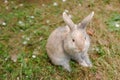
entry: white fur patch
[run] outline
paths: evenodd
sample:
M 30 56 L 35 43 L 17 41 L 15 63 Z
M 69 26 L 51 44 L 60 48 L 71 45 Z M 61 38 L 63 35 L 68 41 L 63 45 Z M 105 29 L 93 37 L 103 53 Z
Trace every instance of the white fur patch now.
M 81 64 L 82 66 L 87 67 L 89 66 L 87 64 L 84 60 Z
M 89 40 L 86 40 L 85 42 L 85 46 L 83 50 L 84 51 L 89 48 L 90 43 Z

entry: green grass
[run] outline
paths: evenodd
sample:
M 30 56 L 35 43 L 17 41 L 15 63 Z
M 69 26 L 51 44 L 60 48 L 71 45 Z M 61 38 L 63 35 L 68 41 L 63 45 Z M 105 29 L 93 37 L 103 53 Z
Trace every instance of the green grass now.
M 120 25 L 119 27 L 120 23 L 120 14 L 118 13 L 114 13 L 108 20 L 107 22 L 106 22 L 108 26 L 110 31 L 115 31 L 119 33 L 120 33 Z
M 118 0 L 111 1 L 113 0 L 103 0 L 99 1 L 93 0 L 89 1 L 79 0 L 67 0 L 63 3 L 62 0 L 53 0 L 51 1 L 47 0 L 41 1 L 43 0 L 32 0 L 34 1 L 29 0 L 25 1 L 23 0 L 19 1 L 13 0 L 8 0 L 8 3 L 4 3 L 3 1 L 0 1 L 0 56 L 0 80 L 119 80 L 120 76 L 119 72 L 120 70 L 120 42 L 119 44 L 120 38 L 120 11 L 119 7 L 120 3 Z M 68 72 L 65 70 L 60 66 L 56 66 L 52 64 L 51 64 L 50 60 L 47 55 L 47 53 L 45 47 L 47 40 L 50 34 L 53 30 L 59 26 L 65 25 L 65 24 L 62 18 L 62 13 L 64 10 L 68 10 L 71 15 L 73 16 L 72 18 L 75 23 L 79 22 L 86 16 L 91 12 L 94 10 L 95 14 L 94 18 L 88 27 L 87 30 L 92 30 L 93 32 L 93 36 L 89 37 L 91 38 L 91 46 L 89 52 L 93 65 L 93 67 L 91 68 L 85 68 L 79 65 L 75 62 L 71 60 L 70 64 L 72 68 L 72 72 Z M 54 1 L 55 2 L 59 3 L 58 4 L 57 6 L 53 6 Z M 16 63 L 12 60 L 16 60 L 17 59 Z M 117 28 L 116 26 L 117 23 Z

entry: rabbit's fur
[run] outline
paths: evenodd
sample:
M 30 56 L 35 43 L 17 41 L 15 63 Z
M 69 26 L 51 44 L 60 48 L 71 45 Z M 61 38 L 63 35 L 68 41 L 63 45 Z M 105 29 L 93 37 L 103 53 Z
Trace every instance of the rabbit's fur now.
M 64 12 L 63 13 L 63 20 L 64 20 L 66 24 L 67 25 L 63 27 L 59 27 L 52 32 L 48 39 L 46 46 L 47 53 L 53 64 L 58 65 L 59 65 L 63 66 L 66 70 L 71 71 L 71 69 L 69 63 L 70 59 L 72 59 L 76 61 L 81 65 L 86 67 L 90 67 L 92 66 L 91 62 L 87 53 L 90 43 L 90 40 L 88 34 L 86 32 L 86 27 L 87 25 L 91 20 L 94 14 L 94 12 L 93 12 L 86 17 L 81 23 L 77 24 L 77 25 L 73 23 L 73 22 L 68 15 Z

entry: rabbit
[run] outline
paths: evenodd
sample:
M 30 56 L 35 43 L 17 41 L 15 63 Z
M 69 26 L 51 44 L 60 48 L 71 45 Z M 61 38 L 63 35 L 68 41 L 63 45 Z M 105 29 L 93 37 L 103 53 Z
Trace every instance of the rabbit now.
M 69 62 L 71 59 L 76 61 L 77 62 L 81 65 L 85 67 L 92 67 L 92 64 L 89 58 L 89 56 L 87 52 L 90 45 L 90 40 L 89 36 L 86 31 L 86 27 L 87 25 L 91 20 L 93 18 L 94 12 L 92 12 L 86 17 L 81 21 L 82 22 L 78 24 L 74 24 L 74 23 L 66 12 L 63 12 L 63 19 L 66 24 L 66 25 L 67 26 L 59 27 L 52 32 L 49 37 L 46 44 L 46 48 L 48 56 L 53 64 L 55 65 L 59 65 L 63 67 L 65 69 L 70 72 L 71 70 L 71 66 L 70 68 Z

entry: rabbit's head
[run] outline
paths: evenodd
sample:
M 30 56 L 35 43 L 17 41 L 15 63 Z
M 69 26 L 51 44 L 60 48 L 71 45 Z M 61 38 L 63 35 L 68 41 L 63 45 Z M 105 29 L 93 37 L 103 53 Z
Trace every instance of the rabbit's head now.
M 68 25 L 66 26 L 68 31 L 68 35 L 66 37 L 64 41 L 64 48 L 67 53 L 76 53 L 84 51 L 85 47 L 85 45 L 89 40 L 89 38 L 86 32 L 86 27 L 87 25 L 91 20 L 94 14 L 94 12 L 93 12 L 83 19 L 81 23 L 77 24 L 74 24 L 70 17 L 64 12 L 63 13 L 63 18 L 64 22 Z

